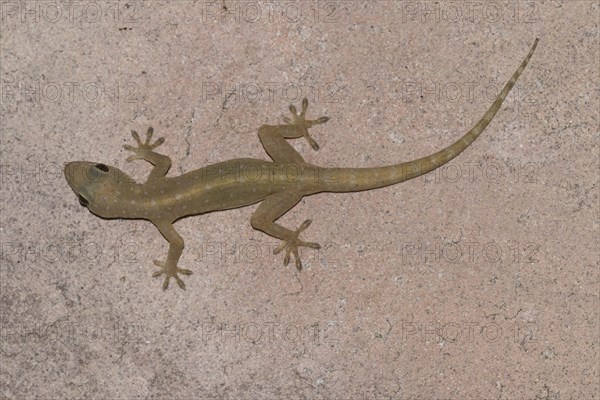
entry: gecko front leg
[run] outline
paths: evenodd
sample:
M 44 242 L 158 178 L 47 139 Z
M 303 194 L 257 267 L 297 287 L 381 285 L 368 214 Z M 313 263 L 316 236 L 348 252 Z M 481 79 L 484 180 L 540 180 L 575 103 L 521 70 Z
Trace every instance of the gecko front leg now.
M 161 269 L 154 273 L 152 277 L 158 277 L 164 274 L 165 278 L 162 286 L 163 290 L 167 290 L 171 278 L 175 279 L 180 288 L 185 289 L 185 284 L 178 274 L 187 275 L 192 275 L 192 270 L 178 268 L 177 264 L 184 248 L 184 241 L 174 228 L 171 220 L 155 216 L 150 219 L 169 243 L 169 248 L 166 261 L 154 260 L 154 264 Z M 134 153 L 125 160 L 129 162 L 140 159 L 151 163 L 154 167 L 149 175 L 145 185 L 155 185 L 165 180 L 165 176 L 171 165 L 171 161 L 169 157 L 156 152 L 153 150 L 164 143 L 164 138 L 160 138 L 153 143 L 151 141 L 153 134 L 153 128 L 149 127 L 147 131 L 145 142 L 142 142 L 136 131 L 132 131 L 132 135 L 137 144 L 137 148 L 129 145 L 124 145 L 125 149 Z M 161 210 L 157 210 L 157 215 L 160 211 Z
M 148 177 L 147 182 L 156 182 L 156 181 L 164 178 L 171 166 L 171 159 L 167 156 L 155 152 L 154 149 L 158 147 L 164 143 L 165 139 L 161 137 L 153 143 L 150 143 L 154 132 L 153 128 L 149 127 L 146 134 L 146 138 L 145 142 L 142 142 L 137 132 L 132 129 L 131 133 L 138 146 L 136 147 L 125 145 L 123 146 L 125 149 L 134 153 L 125 160 L 129 162 L 140 159 L 151 163 L 154 167 Z
M 154 264 L 161 269 L 152 275 L 154 277 L 158 277 L 164 274 L 165 278 L 162 286 L 163 290 L 168 289 L 170 278 L 174 278 L 181 289 L 185 289 L 185 284 L 178 274 L 191 275 L 193 271 L 186 269 L 178 268 L 177 264 L 184 248 L 184 241 L 174 228 L 171 222 L 152 220 L 154 224 L 169 243 L 169 248 L 166 261 L 154 260 Z

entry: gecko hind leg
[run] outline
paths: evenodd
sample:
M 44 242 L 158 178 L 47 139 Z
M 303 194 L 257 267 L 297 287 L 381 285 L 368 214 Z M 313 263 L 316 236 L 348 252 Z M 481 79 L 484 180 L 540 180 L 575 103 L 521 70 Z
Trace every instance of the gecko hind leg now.
M 302 109 L 299 115 L 294 105 L 290 105 L 291 118 L 284 117 L 285 125 L 264 125 L 260 127 L 258 133 L 262 144 L 268 154 L 275 162 L 288 163 L 305 163 L 304 158 L 284 139 L 291 139 L 304 137 L 309 143 L 314 150 L 318 150 L 319 146 L 315 140 L 309 134 L 308 129 L 315 125 L 322 124 L 328 121 L 329 117 L 323 116 L 313 120 L 307 120 L 305 117 L 308 106 L 308 100 L 304 98 L 302 104 Z
M 305 220 L 297 230 L 290 230 L 274 222 L 298 203 L 302 197 L 301 193 L 290 191 L 285 191 L 269 195 L 259 206 L 251 217 L 251 224 L 254 228 L 262 231 L 271 236 L 283 240 L 282 244 L 274 249 L 273 253 L 277 254 L 285 249 L 284 265 L 288 266 L 292 254 L 294 256 L 296 268 L 301 271 L 302 265 L 298 252 L 298 247 L 307 247 L 320 250 L 321 246 L 317 243 L 311 242 L 306 242 L 299 239 L 299 234 L 310 226 L 312 220 Z
M 274 249 L 273 254 L 277 254 L 285 249 L 284 265 L 287 266 L 290 260 L 290 255 L 294 254 L 296 268 L 300 271 L 302 269 L 302 265 L 301 260 L 298 253 L 298 247 L 301 246 L 307 247 L 315 249 L 320 249 L 321 247 L 318 243 L 312 242 L 306 242 L 299 239 L 298 237 L 300 233 L 309 227 L 313 220 L 308 219 L 303 222 L 298 229 L 293 232 L 289 239 L 283 241 L 278 247 Z
M 322 124 L 328 121 L 330 117 L 324 116 L 320 117 L 314 120 L 306 120 L 305 117 L 308 106 L 308 99 L 304 98 L 302 102 L 302 109 L 300 114 L 298 114 L 295 106 L 291 104 L 289 108 L 293 118 L 284 117 L 284 120 L 288 125 L 297 127 L 301 131 L 302 135 L 309 143 L 314 150 L 318 150 L 319 146 L 315 140 L 309 135 L 308 128 L 318 124 Z

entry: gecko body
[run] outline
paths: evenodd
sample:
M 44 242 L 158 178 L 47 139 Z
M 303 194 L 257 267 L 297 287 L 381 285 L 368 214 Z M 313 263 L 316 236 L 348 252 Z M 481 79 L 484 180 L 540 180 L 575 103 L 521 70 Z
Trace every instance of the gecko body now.
M 116 167 L 94 162 L 78 161 L 65 164 L 64 172 L 68 184 L 77 195 L 81 204 L 94 214 L 104 218 L 144 219 L 152 222 L 170 244 L 166 261 L 153 261 L 159 268 L 153 276 L 165 275 L 163 290 L 168 288 L 170 279 L 174 278 L 181 288 L 186 288 L 180 275 L 191 275 L 191 271 L 177 266 L 184 247 L 184 241 L 172 225 L 175 221 L 184 217 L 246 206 L 261 203 L 251 217 L 251 226 L 283 241 L 274 253 L 285 251 L 284 264 L 288 265 L 293 254 L 298 271 L 302 266 L 298 253 L 298 247 L 320 248 L 318 243 L 302 241 L 298 235 L 312 223 L 307 219 L 294 231 L 274 222 L 292 208 L 305 196 L 323 192 L 350 192 L 374 189 L 399 183 L 422 175 L 443 165 L 464 151 L 481 133 L 493 118 L 529 61 L 538 42 L 536 38 L 528 54 L 498 95 L 494 102 L 475 126 L 450 146 L 431 155 L 408 162 L 376 168 L 324 168 L 308 163 L 286 140 L 304 137 L 315 151 L 320 148 L 308 132 L 310 128 L 328 121 L 328 117 L 306 120 L 307 99 L 303 99 L 301 112 L 290 106 L 292 117 L 283 125 L 262 125 L 257 132 L 264 148 L 273 161 L 244 158 L 221 162 L 174 177 L 165 177 L 171 165 L 171 158 L 153 151 L 164 142 L 163 137 L 152 143 L 153 129 L 149 128 L 144 142 L 134 130 L 132 134 L 137 146 L 123 146 L 134 154 L 126 159 L 129 162 L 140 158 L 154 165 L 145 183 L 138 183 Z

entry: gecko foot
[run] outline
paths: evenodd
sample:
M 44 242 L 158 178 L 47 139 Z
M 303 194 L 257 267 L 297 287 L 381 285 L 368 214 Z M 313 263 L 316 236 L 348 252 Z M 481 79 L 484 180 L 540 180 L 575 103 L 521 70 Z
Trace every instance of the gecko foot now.
M 291 104 L 289 108 L 293 118 L 284 117 L 284 121 L 288 124 L 293 125 L 297 125 L 303 128 L 303 135 L 309 143 L 314 150 L 318 150 L 319 146 L 315 140 L 309 135 L 308 128 L 309 128 L 315 125 L 322 124 L 326 122 L 331 118 L 324 116 L 320 117 L 314 120 L 306 120 L 305 116 L 308 106 L 308 101 L 305 97 L 302 102 L 302 109 L 300 114 L 297 113 L 297 108 Z
M 160 270 L 156 272 L 151 276 L 158 277 L 164 274 L 166 275 L 162 286 L 163 290 L 167 289 L 169 285 L 170 278 L 174 278 L 181 289 L 185 289 L 185 285 L 182 279 L 178 275 L 178 273 L 184 275 L 191 275 L 193 271 L 186 269 L 182 269 L 175 266 L 170 266 L 165 262 L 154 260 L 154 264 L 160 268 Z
M 164 143 L 165 139 L 161 137 L 152 144 L 150 142 L 152 138 L 154 131 L 152 127 L 149 127 L 146 134 L 146 138 L 145 142 L 142 142 L 137 132 L 133 130 L 131 132 L 133 137 L 137 143 L 137 147 L 127 145 L 122 146 L 127 150 L 136 153 L 125 160 L 128 162 L 139 159 L 145 160 L 149 160 L 149 154 L 152 153 L 154 149 L 158 147 Z
M 295 259 L 295 264 L 297 269 L 300 270 L 302 269 L 302 264 L 298 252 L 298 246 L 302 246 L 311 248 L 316 249 L 320 249 L 321 247 L 318 243 L 310 242 L 305 242 L 299 239 L 298 237 L 301 232 L 309 227 L 313 220 L 305 220 L 300 226 L 297 230 L 293 231 L 291 238 L 284 240 L 281 245 L 274 249 L 273 254 L 277 254 L 285 249 L 286 254 L 284 258 L 284 265 L 287 266 L 290 260 L 290 255 L 293 254 Z

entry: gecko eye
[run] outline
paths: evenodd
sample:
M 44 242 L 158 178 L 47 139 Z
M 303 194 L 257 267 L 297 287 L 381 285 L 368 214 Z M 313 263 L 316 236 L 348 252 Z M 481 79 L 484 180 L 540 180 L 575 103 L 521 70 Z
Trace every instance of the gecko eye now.
M 89 203 L 83 196 L 79 195 L 78 194 L 78 198 L 81 205 L 87 207 Z
M 97 164 L 96 163 L 95 168 L 104 172 L 108 172 L 109 170 L 108 166 L 107 166 L 104 164 Z

